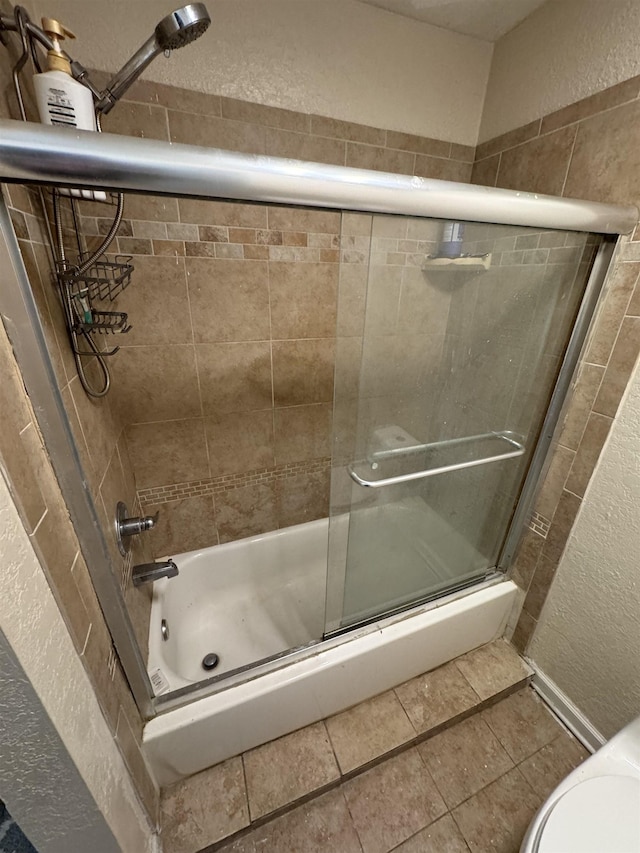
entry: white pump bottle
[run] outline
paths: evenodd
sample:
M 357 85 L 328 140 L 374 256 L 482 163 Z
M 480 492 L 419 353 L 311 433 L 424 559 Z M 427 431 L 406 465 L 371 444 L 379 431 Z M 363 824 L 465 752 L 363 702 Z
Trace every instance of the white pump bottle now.
M 57 126 L 66 126 L 86 130 L 96 130 L 96 125 L 93 98 L 91 91 L 72 77 L 70 63 L 59 43 L 66 37 L 75 38 L 74 34 L 54 19 L 42 18 L 42 28 L 52 40 L 54 48 L 47 53 L 47 71 L 34 75 L 33 79 L 38 109 L 42 123 Z

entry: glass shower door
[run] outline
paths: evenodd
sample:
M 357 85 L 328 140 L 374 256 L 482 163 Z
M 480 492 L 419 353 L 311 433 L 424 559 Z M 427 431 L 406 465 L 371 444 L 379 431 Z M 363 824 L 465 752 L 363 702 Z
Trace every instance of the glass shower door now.
M 452 591 L 494 571 L 548 405 L 581 298 L 596 245 L 591 234 L 465 223 L 465 239 L 459 258 L 438 257 L 442 221 L 384 216 L 364 217 L 345 214 L 339 308 L 326 631 L 331 633 Z

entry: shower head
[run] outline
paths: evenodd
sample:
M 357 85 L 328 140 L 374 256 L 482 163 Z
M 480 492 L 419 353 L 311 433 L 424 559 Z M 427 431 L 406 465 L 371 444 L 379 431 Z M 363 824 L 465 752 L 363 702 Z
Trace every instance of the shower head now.
M 169 14 L 159 22 L 155 29 L 155 37 L 162 50 L 171 50 L 178 49 L 189 44 L 197 39 L 206 31 L 211 22 L 209 15 L 203 3 L 196 3 L 188 5 Z
M 163 52 L 178 49 L 191 43 L 204 33 L 212 21 L 203 3 L 194 3 L 185 6 L 169 14 L 158 23 L 153 34 L 138 50 L 111 80 L 101 95 L 96 108 L 99 113 L 107 114 L 116 103 L 156 56 Z

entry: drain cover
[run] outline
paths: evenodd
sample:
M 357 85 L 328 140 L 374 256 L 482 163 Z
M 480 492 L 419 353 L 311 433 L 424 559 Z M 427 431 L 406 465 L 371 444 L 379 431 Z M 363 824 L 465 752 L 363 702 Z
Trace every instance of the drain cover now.
M 202 666 L 206 671 L 212 670 L 217 667 L 219 662 L 219 658 L 217 654 L 213 653 L 209 653 L 203 658 L 202 662 Z

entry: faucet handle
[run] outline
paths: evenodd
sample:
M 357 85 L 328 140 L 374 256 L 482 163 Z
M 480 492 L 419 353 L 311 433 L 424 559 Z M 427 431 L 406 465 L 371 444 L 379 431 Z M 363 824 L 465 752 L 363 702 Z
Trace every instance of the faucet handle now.
M 115 530 L 116 540 L 120 553 L 125 557 L 130 549 L 130 543 L 126 540 L 132 536 L 154 528 L 158 521 L 159 515 L 159 509 L 154 516 L 132 517 L 128 517 L 128 510 L 125 502 L 119 501 L 116 507 Z

